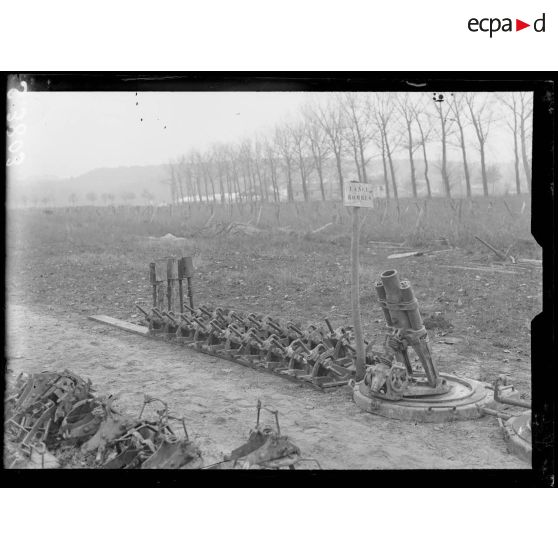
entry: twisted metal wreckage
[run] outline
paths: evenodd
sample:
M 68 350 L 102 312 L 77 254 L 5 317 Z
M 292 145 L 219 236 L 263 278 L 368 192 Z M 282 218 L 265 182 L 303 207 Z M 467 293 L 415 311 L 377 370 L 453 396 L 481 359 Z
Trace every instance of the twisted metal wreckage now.
M 200 448 L 189 438 L 184 418 L 171 415 L 165 401 L 146 395 L 139 416 L 135 418 L 124 415 L 115 410 L 113 396 L 95 397 L 90 382 L 65 369 L 63 373 L 45 372 L 18 379 L 18 391 L 6 400 L 6 433 L 8 441 L 5 451 L 5 465 L 9 468 L 59 468 L 63 462 L 104 469 L 193 469 L 260 468 L 267 469 L 292 468 L 304 461 L 311 461 L 320 466 L 316 460 L 302 458 L 299 448 L 286 436 L 281 434 L 277 411 L 263 407 L 258 400 L 256 426 L 250 431 L 248 441 L 217 463 L 205 467 Z M 275 427 L 259 425 L 261 409 L 269 410 L 275 417 Z M 156 419 L 143 419 L 144 410 L 151 404 L 159 404 L 155 411 Z

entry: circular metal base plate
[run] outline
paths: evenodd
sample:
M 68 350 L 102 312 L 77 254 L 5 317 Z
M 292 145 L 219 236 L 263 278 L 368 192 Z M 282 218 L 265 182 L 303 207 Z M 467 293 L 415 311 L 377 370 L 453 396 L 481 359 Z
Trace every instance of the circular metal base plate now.
M 532 445 L 531 422 L 531 411 L 527 412 L 509 419 L 504 424 L 504 435 L 509 448 L 514 453 L 531 464 L 532 456 Z
M 454 376 L 442 375 L 450 386 L 449 392 L 443 394 L 411 399 L 411 398 L 395 401 L 382 399 L 369 395 L 367 386 L 360 382 L 354 387 L 353 398 L 356 404 L 363 410 L 389 418 L 421 422 L 441 422 L 457 420 L 467 420 L 482 417 L 481 407 L 490 406 L 493 402 L 493 394 L 480 382 L 474 380 L 458 378 Z

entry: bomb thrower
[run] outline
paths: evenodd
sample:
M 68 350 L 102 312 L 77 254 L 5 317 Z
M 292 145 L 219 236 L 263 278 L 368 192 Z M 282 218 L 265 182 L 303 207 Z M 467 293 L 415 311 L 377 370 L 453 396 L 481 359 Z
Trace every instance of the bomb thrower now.
M 389 270 L 382 273 L 375 286 L 379 303 L 383 311 L 388 330 L 384 345 L 385 353 L 377 356 L 378 363 L 368 368 L 364 378 L 364 383 L 376 397 L 395 400 L 443 394 L 449 392 L 449 387 L 445 379 L 440 377 L 435 367 L 430 350 L 428 335 L 421 318 L 417 300 L 414 295 L 410 282 L 405 280 L 400 281 L 396 270 Z M 418 365 L 411 363 L 411 350 L 415 355 Z

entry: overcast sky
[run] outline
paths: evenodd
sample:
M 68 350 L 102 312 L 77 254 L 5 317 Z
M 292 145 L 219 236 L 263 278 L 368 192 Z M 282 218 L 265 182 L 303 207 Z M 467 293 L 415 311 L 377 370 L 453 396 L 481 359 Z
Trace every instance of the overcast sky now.
M 204 148 L 214 141 L 233 141 L 252 136 L 297 113 L 299 107 L 310 98 L 316 101 L 324 100 L 327 93 L 265 92 L 150 92 L 146 93 L 124 92 L 29 92 L 16 97 L 19 106 L 13 108 L 24 110 L 23 118 L 14 123 L 25 123 L 25 131 L 22 136 L 24 160 L 21 165 L 10 167 L 14 178 L 24 178 L 50 176 L 63 178 L 78 175 L 99 167 L 106 167 L 159 164 L 186 152 L 191 148 Z M 494 127 L 489 143 L 495 159 L 510 159 L 512 154 L 508 135 L 501 124 Z
M 214 141 L 229 141 L 252 135 L 261 128 L 269 127 L 290 114 L 294 114 L 307 95 L 299 93 L 267 93 L 205 92 L 201 93 L 131 92 L 76 92 L 34 93 L 30 92 L 17 97 L 26 112 L 23 121 L 26 125 L 23 148 L 25 155 L 23 163 L 13 168 L 20 177 L 51 175 L 62 177 L 75 176 L 99 167 L 143 165 L 164 163 L 194 147 L 203 148 Z

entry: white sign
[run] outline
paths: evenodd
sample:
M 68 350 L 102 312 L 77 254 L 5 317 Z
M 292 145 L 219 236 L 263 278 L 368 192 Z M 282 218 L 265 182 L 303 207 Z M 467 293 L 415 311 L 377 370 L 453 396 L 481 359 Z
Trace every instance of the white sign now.
M 345 206 L 370 207 L 374 207 L 374 198 L 376 195 L 377 186 L 369 183 L 351 182 L 346 182 L 344 185 L 344 198 L 343 202 Z

